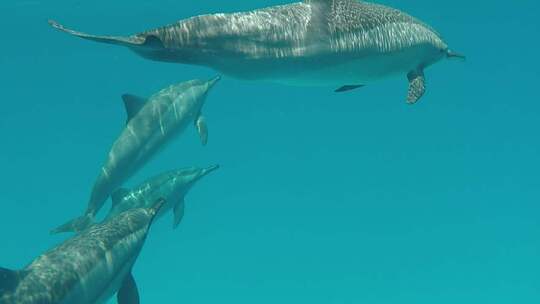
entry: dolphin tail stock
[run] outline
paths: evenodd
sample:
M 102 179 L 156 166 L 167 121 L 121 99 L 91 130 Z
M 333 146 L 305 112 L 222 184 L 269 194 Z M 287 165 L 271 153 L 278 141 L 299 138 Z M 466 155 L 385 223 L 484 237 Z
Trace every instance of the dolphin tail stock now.
M 127 37 L 111 36 L 104 36 L 94 35 L 88 34 L 70 29 L 65 27 L 57 22 L 53 20 L 48 20 L 49 25 L 58 30 L 84 39 L 93 41 L 103 43 L 118 45 L 129 47 L 146 46 L 151 46 L 154 42 L 155 39 L 147 39 L 151 37 L 155 38 L 157 37 L 151 36 L 145 37 L 136 35 Z
M 84 215 L 69 221 L 66 223 L 50 231 L 51 234 L 55 234 L 69 232 L 80 232 L 84 230 L 92 225 L 94 221 L 93 216 L 90 214 L 86 214 Z

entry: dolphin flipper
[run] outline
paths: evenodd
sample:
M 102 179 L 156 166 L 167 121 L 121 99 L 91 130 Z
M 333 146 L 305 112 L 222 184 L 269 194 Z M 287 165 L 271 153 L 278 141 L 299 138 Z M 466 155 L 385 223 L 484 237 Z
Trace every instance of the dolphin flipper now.
M 208 128 L 206 122 L 206 120 L 202 114 L 199 114 L 196 120 L 195 121 L 195 125 L 199 134 L 202 145 L 204 146 L 207 144 L 208 138 Z
M 425 88 L 425 78 L 423 70 L 415 70 L 417 71 L 412 71 L 407 75 L 409 82 L 409 87 L 407 99 L 407 104 L 413 104 L 417 102 L 424 94 L 426 89 Z
M 175 205 L 174 210 L 174 216 L 173 229 L 176 229 L 180 223 L 184 215 L 185 203 L 184 205 L 184 200 L 183 198 L 180 202 Z
M 146 45 L 144 44 L 147 43 L 147 39 L 145 37 L 135 36 L 126 37 L 108 36 L 101 36 L 88 34 L 69 29 L 65 27 L 52 19 L 47 22 L 54 28 L 67 33 L 81 38 L 98 42 L 110 44 L 121 45 L 129 47 Z
M 87 214 L 80 217 L 74 219 L 54 229 L 49 233 L 54 234 L 55 234 L 67 232 L 80 232 L 91 226 L 93 223 L 93 216 L 89 214 Z
M 138 290 L 136 283 L 131 272 L 125 277 L 125 278 L 117 294 L 117 304 L 139 304 L 140 302 Z
M 335 90 L 334 92 L 338 93 L 350 91 L 359 88 L 364 87 L 364 85 L 345 85 Z

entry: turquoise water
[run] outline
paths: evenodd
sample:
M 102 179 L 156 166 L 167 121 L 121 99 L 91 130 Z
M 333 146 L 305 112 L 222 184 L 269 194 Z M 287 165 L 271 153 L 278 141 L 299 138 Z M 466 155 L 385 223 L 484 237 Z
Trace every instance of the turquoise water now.
M 521 304 L 540 303 L 540 177 L 539 105 L 538 14 L 540 6 L 536 1 L 380 1 L 424 20 L 442 33 L 452 48 L 469 56 L 465 63 L 446 61 L 427 70 L 428 92 L 417 106 L 405 105 L 407 83 L 404 77 L 392 78 L 346 94 L 334 94 L 331 88 L 299 88 L 260 83 L 247 83 L 225 77 L 210 94 L 204 110 L 209 127 L 209 145 L 202 148 L 192 127 L 126 184 L 131 187 L 160 172 L 185 166 L 219 164 L 222 168 L 200 182 L 186 198 L 186 215 L 179 229 L 173 232 L 171 215 L 155 224 L 134 270 L 143 303 L 370 303 L 452 304 L 459 303 Z M 128 92 L 146 96 L 172 83 L 195 78 L 211 78 L 216 72 L 203 68 L 146 61 L 122 48 L 91 43 L 57 32 L 46 25 L 49 17 L 80 30 L 100 34 L 129 34 L 198 14 L 252 9 L 288 2 L 267 0 L 133 1 L 23 1 L 1 0 L 0 21 L 3 30 L 0 54 L 0 135 L 1 233 L 0 267 L 20 269 L 39 254 L 65 239 L 66 235 L 49 236 L 48 231 L 85 210 L 91 188 L 112 142 L 123 127 L 125 115 L 120 95 Z

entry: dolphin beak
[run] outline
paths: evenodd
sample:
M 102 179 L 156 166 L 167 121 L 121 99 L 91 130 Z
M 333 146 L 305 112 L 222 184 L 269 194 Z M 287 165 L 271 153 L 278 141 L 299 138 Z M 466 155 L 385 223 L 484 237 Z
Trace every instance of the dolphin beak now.
M 204 176 L 205 176 L 214 171 L 218 169 L 219 169 L 220 166 L 216 164 L 217 165 L 213 165 L 208 167 L 204 169 L 203 170 L 201 177 Z
M 212 88 L 220 79 L 221 81 L 221 76 L 217 76 L 213 78 L 208 81 L 208 88 Z
M 466 58 L 466 56 L 462 54 L 454 52 L 450 50 L 448 50 L 447 53 L 447 58 L 452 59 L 458 59 L 465 60 Z

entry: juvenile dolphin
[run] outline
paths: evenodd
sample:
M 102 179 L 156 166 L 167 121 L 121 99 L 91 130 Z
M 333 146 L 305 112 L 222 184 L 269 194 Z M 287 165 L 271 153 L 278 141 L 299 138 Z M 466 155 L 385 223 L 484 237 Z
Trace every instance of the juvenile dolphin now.
M 206 168 L 202 168 L 192 167 L 169 171 L 156 176 L 152 178 L 131 190 L 121 188 L 112 193 L 111 197 L 112 201 L 112 207 L 104 220 L 116 217 L 119 214 L 131 209 L 150 207 L 158 198 L 164 198 L 166 203 L 160 210 L 156 218 L 157 219 L 161 218 L 167 211 L 173 210 L 174 215 L 173 228 L 176 228 L 182 220 L 184 213 L 184 203 L 185 197 L 189 191 L 200 179 L 219 168 L 219 165 L 213 165 Z
M 118 304 L 139 304 L 139 298 L 136 284 L 131 273 L 132 268 L 144 244 L 149 229 L 160 208 L 165 204 L 164 200 L 159 200 L 150 208 L 131 209 L 106 222 L 94 226 L 43 254 L 22 270 L 16 271 L 0 268 L 0 304 L 95 304 L 104 303 L 117 292 Z
M 239 13 L 203 15 L 179 21 L 173 24 L 125 37 L 91 35 L 68 29 L 54 21 L 48 21 L 54 28 L 88 40 L 125 46 L 144 58 L 159 61 L 207 66 L 233 77 L 250 80 L 262 80 L 297 85 L 338 87 L 336 93 L 354 89 L 394 74 L 407 75 L 409 83 L 408 103 L 414 103 L 421 98 L 425 91 L 424 69 L 444 58 L 464 57 L 451 51 L 438 33 L 427 25 L 405 13 L 386 6 L 353 0 L 307 0 L 302 2 Z
M 219 76 L 207 81 L 193 80 L 170 86 L 153 95 L 146 101 L 142 98 L 131 95 L 123 95 L 128 117 L 126 126 L 113 145 L 94 185 L 85 214 L 53 230 L 52 233 L 75 231 L 80 231 L 91 224 L 95 215 L 101 208 L 110 195 L 147 162 L 174 137 L 183 131 L 190 123 L 194 123 L 199 133 L 203 146 L 207 141 L 207 127 L 201 111 L 209 90 L 218 82 Z

